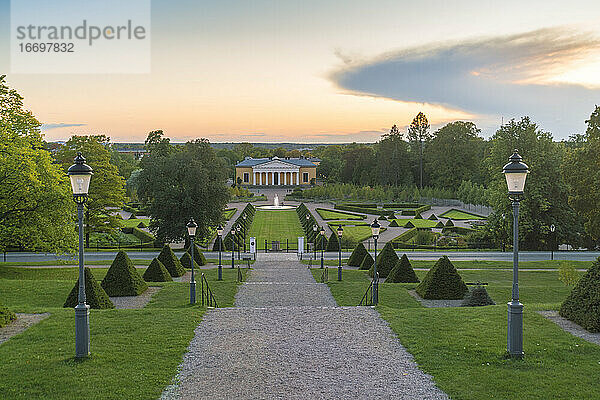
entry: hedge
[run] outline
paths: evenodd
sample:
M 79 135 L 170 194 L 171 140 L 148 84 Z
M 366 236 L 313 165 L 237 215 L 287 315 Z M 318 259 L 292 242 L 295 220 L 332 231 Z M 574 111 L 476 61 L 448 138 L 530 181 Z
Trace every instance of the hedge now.
M 419 280 L 406 254 L 403 254 L 394 267 L 390 272 L 385 282 L 388 283 L 418 283 Z
M 203 253 L 198 246 L 194 245 L 194 262 L 198 264 L 200 266 L 206 265 L 207 262 L 205 257 Z M 190 249 L 188 247 L 187 251 L 191 256 Z
M 146 270 L 142 277 L 146 282 L 161 282 L 172 281 L 172 278 L 168 271 L 162 262 L 161 262 L 155 257 L 151 262 L 149 266 Z
M 142 230 L 138 227 L 134 227 L 132 231 L 132 233 L 136 238 L 140 239 L 143 243 L 154 242 L 155 238 L 153 235 L 147 232 Z
M 418 231 L 417 228 L 412 228 L 407 231 L 401 234 L 395 238 L 394 237 L 393 242 L 406 242 L 411 239 L 416 235 Z
M 89 267 L 84 267 L 84 279 L 85 285 L 86 303 L 93 309 L 111 309 L 115 307 L 108 295 L 101 285 L 95 279 Z M 79 284 L 79 279 L 78 279 L 67 298 L 63 306 L 65 308 L 73 308 L 78 304 Z
M 172 277 L 178 277 L 184 275 L 186 271 L 182 265 L 169 246 L 165 244 L 158 257 L 157 257 L 159 261 L 161 261 Z
M 106 275 L 102 281 L 101 286 L 109 296 L 136 296 L 146 291 L 148 287 L 145 281 L 139 276 L 133 263 L 124 251 L 119 251 L 112 263 Z
M 399 259 L 392 245 L 389 241 L 383 248 L 377 257 L 377 271 L 381 278 L 386 278 L 394 267 Z M 369 273 L 372 278 L 373 276 L 373 268 L 372 266 Z
M 348 260 L 347 265 L 349 266 L 358 267 L 361 265 L 362 261 L 367 253 L 367 251 L 365 247 L 362 243 L 363 242 L 359 242 L 354 249 Z
M 559 314 L 563 317 L 572 321 L 581 326 L 590 332 L 595 333 L 600 332 L 600 256 L 592 265 L 572 290 L 568 297 L 564 301 L 560 307 Z
M 359 267 L 359 270 L 370 270 L 374 263 L 374 260 L 370 253 L 366 252 L 365 256 L 364 256 L 362 261 Z
M 470 290 L 467 294 L 460 306 L 467 307 L 484 306 L 491 305 L 495 305 L 495 303 L 489 295 L 487 291 L 484 286 L 477 286 Z
M 345 211 L 355 212 L 383 216 L 389 216 L 394 214 L 394 210 L 388 210 L 376 208 L 364 207 L 358 207 L 350 205 L 344 204 L 335 204 L 334 209 Z
M 428 218 L 430 220 L 438 220 L 438 219 L 435 214 L 431 214 Z
M 423 299 L 454 299 L 458 300 L 463 298 L 468 289 L 455 267 L 446 256 L 442 256 L 429 271 L 421 283 L 417 286 L 416 291 Z
M 14 312 L 11 311 L 0 303 L 0 327 L 3 327 L 7 325 L 13 321 L 16 320 L 16 316 Z
M 335 231 L 335 229 L 330 236 L 327 244 L 326 251 L 331 252 L 338 252 L 340 248 L 339 244 L 339 240 Z
M 192 269 L 191 257 L 190 253 L 186 252 L 185 252 L 180 259 L 181 264 L 186 268 Z M 194 259 L 194 268 L 198 269 L 200 267 L 199 266 Z

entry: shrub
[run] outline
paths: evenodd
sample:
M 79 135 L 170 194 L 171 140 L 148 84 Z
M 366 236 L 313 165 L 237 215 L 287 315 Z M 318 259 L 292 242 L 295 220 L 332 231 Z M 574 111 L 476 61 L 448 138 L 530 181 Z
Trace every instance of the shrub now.
M 414 218 L 415 219 L 423 219 L 423 218 L 419 212 L 416 212 Z
M 326 251 L 331 252 L 335 252 L 339 251 L 339 240 L 335 231 L 334 229 L 334 231 L 329 238 L 327 245 Z
M 431 214 L 429 218 L 427 219 L 432 220 L 438 220 L 438 219 L 435 214 Z
M 7 325 L 13 321 L 16 320 L 16 316 L 14 312 L 11 311 L 0 303 L 0 327 L 3 327 Z
M 158 257 L 158 260 L 161 261 L 172 277 L 178 277 L 184 275 L 186 271 L 169 246 L 165 244 Z
M 442 256 L 436 263 L 432 269 L 431 268 L 421 283 L 416 288 L 417 293 L 424 299 L 463 299 L 464 295 L 469 290 L 454 266 L 446 256 Z
M 217 236 L 214 242 L 212 249 L 212 251 L 220 251 L 218 250 L 224 251 L 226 250 L 221 236 Z
M 569 263 L 565 261 L 561 261 L 558 269 L 559 279 L 562 282 L 567 286 L 571 286 L 577 283 L 578 279 L 579 279 L 579 275 L 573 264 Z
M 399 224 L 398 224 L 396 219 L 393 219 L 391 223 L 390 222 L 389 227 L 399 227 Z
M 146 228 L 147 226 L 145 222 L 144 221 L 140 221 L 140 223 L 136 226 L 139 228 Z
M 393 241 L 396 242 L 407 242 L 411 239 L 418 233 L 418 231 L 415 227 L 412 228 L 396 237 Z
M 448 219 L 445 224 L 445 227 L 454 227 L 454 224 L 452 220 Z
M 359 242 L 354 249 L 348 260 L 347 265 L 350 266 L 356 267 L 360 267 L 362 261 L 367 253 L 367 251 L 365 247 L 362 243 L 363 242 Z
M 316 246 L 316 250 L 325 250 L 327 247 L 328 242 L 324 235 L 318 234 L 317 235 Z
M 395 251 L 391 242 L 386 243 L 386 244 L 377 258 L 377 271 L 380 277 L 384 278 L 388 276 L 390 272 L 394 267 L 399 259 Z M 370 276 L 373 277 L 373 267 L 371 267 L 369 271 Z
M 359 270 L 370 270 L 374 263 L 374 260 L 370 253 L 366 252 L 361 263 L 359 267 Z
M 419 281 L 411 264 L 405 253 L 399 260 L 394 267 L 390 272 L 385 282 L 396 283 L 418 283 Z
M 561 316 L 570 320 L 581 326 L 590 332 L 600 332 L 600 256 L 582 277 L 562 304 L 559 311 Z
M 86 303 L 93 309 L 111 309 L 115 307 L 108 295 L 101 285 L 97 282 L 89 267 L 84 267 L 84 279 L 85 285 Z M 73 308 L 78 304 L 79 282 L 79 278 L 68 296 L 63 306 L 66 308 Z
M 205 257 L 203 253 L 198 246 L 194 245 L 194 262 L 200 266 L 206 265 L 207 262 Z M 187 253 L 190 253 L 190 249 L 188 247 Z
M 103 288 L 109 296 L 137 296 L 144 292 L 148 287 L 145 281 L 138 274 L 132 262 L 124 251 L 119 251 L 112 263 L 106 275 L 101 284 Z
M 145 231 L 144 231 L 137 227 L 133 227 L 132 233 L 136 238 L 140 239 L 143 243 L 154 242 L 155 238 L 153 235 Z
M 172 278 L 168 271 L 162 262 L 161 262 L 156 258 L 154 258 L 144 273 L 142 277 L 146 282 L 161 282 L 172 281 Z
M 185 252 L 180 259 L 181 264 L 186 268 L 192 268 L 191 259 L 190 253 L 186 252 Z M 194 261 L 194 268 L 199 268 L 199 265 Z
M 416 235 L 414 239 L 414 242 L 419 245 L 429 245 L 435 242 L 435 239 L 436 235 L 432 232 L 428 230 L 418 230 Z
M 478 285 L 468 292 L 460 306 L 467 307 L 484 306 L 491 305 L 495 305 L 495 303 L 489 295 L 487 291 L 484 286 L 480 286 Z
M 137 219 L 135 212 L 132 212 L 132 213 L 129 218 L 129 220 L 136 219 Z

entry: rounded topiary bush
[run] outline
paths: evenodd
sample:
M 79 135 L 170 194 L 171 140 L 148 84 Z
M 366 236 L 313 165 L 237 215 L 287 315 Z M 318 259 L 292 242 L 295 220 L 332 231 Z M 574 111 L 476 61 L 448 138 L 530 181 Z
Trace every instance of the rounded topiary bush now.
M 145 281 L 138 274 L 132 262 L 124 251 L 119 251 L 101 284 L 102 287 L 109 296 L 137 296 L 144 292 L 148 287 Z
M 331 252 L 338 252 L 340 248 L 339 245 L 339 240 L 337 236 L 336 232 L 332 232 L 331 236 L 329 238 L 327 245 L 326 251 Z
M 387 277 L 398 261 L 399 259 L 393 247 L 392 242 L 388 242 L 383 248 L 381 252 L 377 256 L 377 271 L 381 279 Z M 373 277 L 373 267 L 371 267 L 369 271 L 370 276 Z
M 192 269 L 191 258 L 191 257 L 189 253 L 187 252 L 185 252 L 180 259 L 181 264 L 186 268 Z M 199 268 L 199 266 L 194 259 L 194 268 Z
M 418 283 L 419 280 L 406 254 L 404 254 L 398 261 L 394 267 L 390 272 L 385 282 L 390 283 Z
M 358 267 L 361 265 L 362 261 L 367 253 L 367 251 L 365 247 L 362 243 L 363 242 L 359 242 L 354 249 L 349 258 L 347 264 L 349 266 Z
M 207 262 L 205 257 L 203 253 L 198 246 L 194 244 L 194 262 L 199 265 L 201 266 L 206 265 Z M 190 253 L 190 249 L 188 247 L 187 253 Z
M 156 258 L 154 258 L 144 273 L 142 277 L 146 282 L 159 282 L 172 281 L 172 277 L 162 262 L 161 262 Z
M 423 299 L 451 299 L 458 300 L 463 299 L 468 289 L 461 277 L 454 266 L 445 255 L 437 261 L 433 268 L 431 268 L 421 283 L 417 286 L 416 291 Z
M 14 312 L 11 311 L 6 307 L 0 303 L 0 327 L 3 327 L 7 325 L 13 321 L 16 320 L 16 316 Z
M 84 269 L 84 278 L 86 299 L 86 303 L 93 309 L 111 309 L 115 307 L 105 290 L 102 287 L 96 280 L 91 272 L 90 268 L 86 267 Z M 79 278 L 68 296 L 63 306 L 66 308 L 72 308 L 78 304 L 79 282 Z
M 467 294 L 461 304 L 461 306 L 469 307 L 480 306 L 495 305 L 495 303 L 489 295 L 487 291 L 484 286 L 477 286 L 470 290 Z
M 361 263 L 359 267 L 359 270 L 370 270 L 374 263 L 374 260 L 370 253 L 366 252 Z
M 600 332 L 600 256 L 582 277 L 562 304 L 559 311 L 561 316 L 581 326 L 588 331 L 593 333 Z
M 172 277 L 178 277 L 184 275 L 186 271 L 179 260 L 175 255 L 171 248 L 165 244 L 158 257 L 157 257 L 159 261 L 161 261 Z

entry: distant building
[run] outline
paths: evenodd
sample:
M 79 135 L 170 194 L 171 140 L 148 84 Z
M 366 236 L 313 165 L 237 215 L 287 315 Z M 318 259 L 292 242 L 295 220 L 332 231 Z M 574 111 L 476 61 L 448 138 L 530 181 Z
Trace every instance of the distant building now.
M 277 157 L 265 158 L 252 158 L 248 157 L 236 165 L 236 182 L 244 186 L 301 186 L 314 184 L 316 179 L 316 169 L 321 160 L 317 158 L 307 158 L 303 157 L 295 158 L 286 157 L 282 158 Z

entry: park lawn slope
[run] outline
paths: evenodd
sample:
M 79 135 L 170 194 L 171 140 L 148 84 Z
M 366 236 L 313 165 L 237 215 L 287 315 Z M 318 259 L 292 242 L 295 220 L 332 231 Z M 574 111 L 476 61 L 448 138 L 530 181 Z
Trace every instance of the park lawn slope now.
M 485 220 L 486 218 L 482 216 L 475 214 L 467 212 L 454 209 L 451 209 L 438 216 L 439 217 L 445 218 L 453 220 Z
M 257 210 L 246 238 L 255 237 L 259 247 L 264 246 L 265 239 L 269 242 L 277 240 L 281 242 L 281 245 L 285 247 L 286 239 L 290 246 L 297 246 L 298 237 L 305 235 L 299 221 L 297 212 L 293 209 L 287 210 L 267 210 L 257 209 Z
M 336 211 L 327 209 L 317 208 L 316 210 L 323 220 L 334 220 L 338 219 L 341 220 L 362 220 L 367 217 L 364 215 L 340 211 Z

